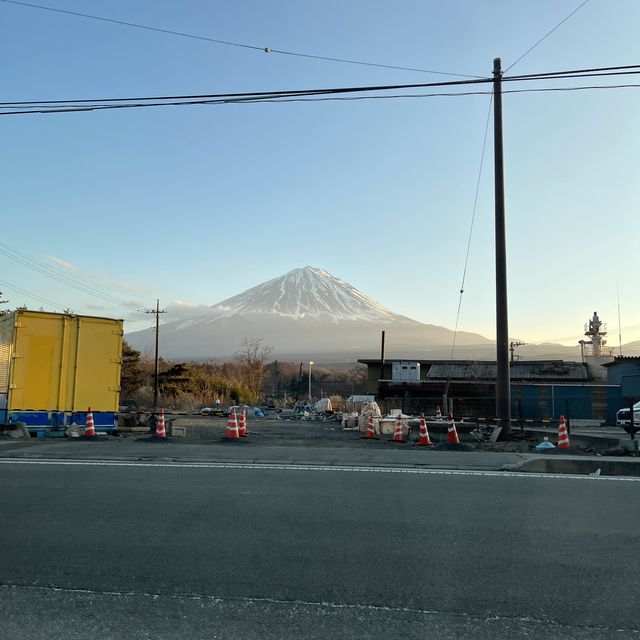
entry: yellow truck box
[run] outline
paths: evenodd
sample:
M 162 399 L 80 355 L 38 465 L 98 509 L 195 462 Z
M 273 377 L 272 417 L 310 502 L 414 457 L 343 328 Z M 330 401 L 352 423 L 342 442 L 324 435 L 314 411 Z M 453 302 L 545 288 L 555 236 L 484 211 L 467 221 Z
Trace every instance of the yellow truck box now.
M 0 421 L 9 422 L 20 420 L 26 423 L 30 430 L 42 427 L 60 427 L 73 422 L 83 425 L 88 407 L 92 408 L 97 427 L 108 430 L 113 428 L 119 401 L 123 327 L 123 321 L 109 318 L 25 310 L 17 310 L 0 318 Z

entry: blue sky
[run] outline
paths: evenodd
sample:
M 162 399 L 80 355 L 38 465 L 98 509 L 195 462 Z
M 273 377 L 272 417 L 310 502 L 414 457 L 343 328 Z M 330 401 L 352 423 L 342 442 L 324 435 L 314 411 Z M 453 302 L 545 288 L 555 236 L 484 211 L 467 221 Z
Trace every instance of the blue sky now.
M 327 269 L 393 310 L 430 324 L 454 325 L 489 98 L 485 95 L 460 98 L 210 106 L 2 118 L 2 244 L 144 308 L 159 297 L 165 307 L 176 300 L 209 305 L 298 266 L 312 265 Z M 640 300 L 637 273 L 640 190 L 640 88 L 603 91 L 511 94 L 504 97 L 505 159 L 511 335 L 528 341 L 563 338 L 573 344 L 595 308 L 617 334 L 616 284 L 619 288 L 623 328 L 625 341 L 640 340 Z M 474 75 L 489 75 L 496 55 L 508 66 L 580 3 L 572 0 L 346 1 L 313 2 L 240 0 L 230 2 L 143 0 L 42 0 L 50 6 L 271 48 Z M 181 94 L 437 81 L 445 77 L 261 53 L 0 3 L 3 101 Z M 640 5 L 634 0 L 591 0 L 512 70 L 521 73 L 640 63 Z M 490 128 L 459 328 L 494 335 L 492 149 Z M 151 318 L 68 287 L 0 255 L 1 280 L 76 311 L 125 317 L 130 329 L 146 326 Z M 40 307 L 41 301 L 0 284 L 11 303 Z

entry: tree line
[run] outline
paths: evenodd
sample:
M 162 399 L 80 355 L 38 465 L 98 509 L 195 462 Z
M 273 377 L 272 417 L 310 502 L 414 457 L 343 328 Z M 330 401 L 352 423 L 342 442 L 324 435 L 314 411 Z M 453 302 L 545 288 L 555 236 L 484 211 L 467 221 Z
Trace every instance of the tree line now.
M 270 361 L 271 348 L 263 344 L 261 339 L 248 338 L 244 340 L 232 361 L 220 363 L 210 362 L 173 362 L 160 358 L 159 363 L 158 388 L 163 403 L 189 410 L 214 405 L 218 399 L 222 405 L 239 404 L 257 405 L 263 401 L 281 402 L 307 398 L 308 386 L 308 367 L 299 363 Z M 153 358 L 134 349 L 125 340 L 123 347 L 121 377 L 121 398 L 125 401 L 134 401 L 141 406 L 150 406 L 152 402 L 154 378 L 154 365 Z M 312 372 L 313 396 L 348 395 L 365 392 L 366 384 L 366 368 L 361 366 L 341 369 L 314 366 Z

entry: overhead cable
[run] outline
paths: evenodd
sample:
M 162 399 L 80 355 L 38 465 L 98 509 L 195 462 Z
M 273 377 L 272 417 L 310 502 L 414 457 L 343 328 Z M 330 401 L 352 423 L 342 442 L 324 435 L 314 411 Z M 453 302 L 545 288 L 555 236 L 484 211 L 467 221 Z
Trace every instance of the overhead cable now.
M 491 95 L 492 91 L 468 91 L 466 92 L 449 92 L 410 94 L 347 96 L 337 96 L 297 97 L 242 99 L 185 101 L 154 103 L 126 104 L 117 104 L 71 105 L 52 108 L 34 105 L 24 109 L 7 110 L 0 106 L 0 116 L 23 115 L 40 115 L 89 112 L 95 111 L 140 108 L 187 106 L 210 106 L 236 104 L 258 104 L 269 103 L 273 104 L 303 102 L 360 101 L 454 97 L 485 95 Z M 638 88 L 640 84 L 630 83 L 628 84 L 575 86 L 571 87 L 547 87 L 524 89 L 502 90 L 503 94 L 537 93 L 542 92 L 565 92 L 594 90 Z
M 4 287 L 27 296 L 40 302 L 51 306 L 55 308 L 63 308 L 66 306 L 33 293 L 18 286 L 8 282 L 4 280 L 0 280 L 0 284 Z
M 270 98 L 275 99 L 304 96 L 350 93 L 363 93 L 407 89 L 451 87 L 467 85 L 493 83 L 493 78 L 479 78 L 481 79 L 438 82 L 385 85 L 373 85 L 270 91 L 154 96 L 115 98 L 92 98 L 0 102 L 0 108 L 40 106 L 45 105 L 64 107 L 86 104 L 104 106 L 108 103 L 127 103 L 128 107 L 139 106 L 143 103 L 165 103 L 171 106 L 175 106 L 173 101 L 188 104 L 218 100 L 224 102 L 257 101 Z M 593 77 L 640 74 L 640 65 L 625 65 L 627 66 L 608 67 L 562 71 L 503 77 L 503 82 Z
M 514 61 L 510 66 L 505 69 L 505 73 L 518 63 L 531 52 L 536 48 L 563 24 L 568 20 L 591 0 L 584 0 L 584 1 L 556 25 L 538 40 Z
M 78 17 L 134 28 L 223 45 L 257 51 L 268 54 L 283 55 L 332 62 L 395 70 L 471 78 L 479 76 L 419 68 L 348 59 L 277 49 L 266 46 L 260 46 L 204 36 L 116 19 L 73 11 L 32 3 L 15 0 L 0 0 L 4 3 Z
M 84 284 L 66 275 L 64 275 L 30 257 L 2 244 L 0 247 L 0 254 L 28 268 L 59 282 L 91 296 L 113 304 L 137 311 L 145 311 L 133 303 L 103 292 L 89 285 Z
M 458 304 L 451 349 L 450 360 L 453 360 L 460 318 L 462 300 L 464 292 L 472 238 L 477 208 L 479 192 L 483 168 L 491 114 L 493 105 L 493 91 L 491 95 L 485 126 L 476 185 L 469 231 L 468 236 L 463 270 L 459 294 Z

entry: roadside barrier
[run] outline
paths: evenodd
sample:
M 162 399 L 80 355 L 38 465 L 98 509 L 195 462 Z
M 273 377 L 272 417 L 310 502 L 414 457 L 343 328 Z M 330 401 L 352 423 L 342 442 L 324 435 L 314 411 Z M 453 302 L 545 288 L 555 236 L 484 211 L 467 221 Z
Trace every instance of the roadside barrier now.
M 96 434 L 92 408 L 88 407 L 85 425 L 85 428 L 83 434 L 84 437 L 96 437 Z
M 437 405 L 436 412 L 436 419 L 438 420 L 442 420 L 442 416 L 441 409 L 439 405 Z
M 559 448 L 569 448 L 570 446 L 569 438 L 566 425 L 565 426 L 564 416 L 561 415 L 559 419 L 558 439 L 557 446 Z
M 157 438 L 164 439 L 166 438 L 166 428 L 165 423 L 164 408 L 160 408 L 160 413 L 157 419 L 156 424 L 156 432 L 155 434 Z
M 368 421 L 366 439 L 377 439 L 375 431 L 375 423 L 374 418 L 373 416 L 369 416 Z
M 247 427 L 246 410 L 242 409 L 238 417 L 238 432 L 240 437 L 247 437 Z
M 227 428 L 225 436 L 226 439 L 239 439 L 239 432 L 235 409 L 232 409 L 229 415 L 227 423 Z
M 510 421 L 513 424 L 540 424 L 544 425 L 553 424 L 555 421 L 551 419 L 529 419 L 511 418 Z M 496 423 L 500 422 L 500 417 L 465 417 L 461 419 L 464 421 L 480 423 L 482 422 L 487 423 Z
M 450 411 L 448 414 L 448 444 L 460 444 L 460 442 L 455 424 L 452 413 Z
M 392 441 L 397 442 L 405 442 L 404 438 L 403 429 L 403 424 L 401 415 L 398 415 L 395 426 Z
M 433 444 L 430 439 L 425 418 L 423 412 L 420 413 L 419 428 L 419 440 L 417 445 L 422 446 L 428 446 Z

